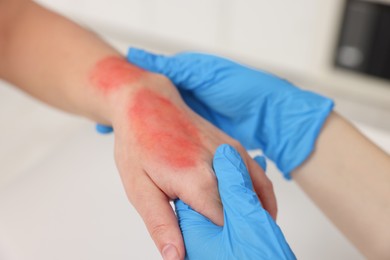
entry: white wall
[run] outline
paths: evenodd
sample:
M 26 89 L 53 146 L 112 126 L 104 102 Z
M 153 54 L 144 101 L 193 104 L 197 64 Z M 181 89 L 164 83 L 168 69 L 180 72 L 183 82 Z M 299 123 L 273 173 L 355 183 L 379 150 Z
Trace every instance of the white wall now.
M 318 30 L 324 18 L 319 14 L 325 10 L 337 6 L 337 0 L 325 1 L 297 0 L 293 1 L 271 0 L 249 0 L 245 1 L 233 0 L 196 0 L 191 1 L 173 0 L 117 0 L 108 2 L 101 0 L 97 1 L 89 0 L 72 1 L 60 0 L 41 0 L 41 1 L 66 14 L 74 15 L 85 20 L 92 19 L 123 30 L 140 32 L 150 34 L 183 43 L 189 43 L 193 46 L 210 49 L 224 49 L 240 55 L 255 57 L 263 62 L 276 65 L 303 72 L 311 69 L 316 50 L 317 40 L 323 32 Z M 335 13 L 333 17 L 327 19 L 336 19 L 339 13 Z

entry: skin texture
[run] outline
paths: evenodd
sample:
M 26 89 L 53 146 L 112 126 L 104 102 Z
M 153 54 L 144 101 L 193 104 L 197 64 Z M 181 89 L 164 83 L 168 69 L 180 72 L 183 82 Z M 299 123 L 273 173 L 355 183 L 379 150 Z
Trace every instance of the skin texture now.
M 390 237 L 390 156 L 379 148 L 359 132 L 352 124 L 336 113 L 332 113 L 328 119 L 317 141 L 315 150 L 307 161 L 294 171 L 292 177 L 307 194 L 349 240 L 369 259 L 390 259 L 390 249 L 389 245 Z
M 247 164 L 256 190 L 265 208 L 274 216 L 276 215 L 276 203 L 271 184 L 260 168 L 247 154 L 240 144 L 192 112 L 184 103 L 175 88 L 167 78 L 150 73 L 145 73 L 130 64 L 125 63 L 121 55 L 95 35 L 72 22 L 28 0 L 1 0 L 0 5 L 0 77 L 34 97 L 52 106 L 77 115 L 86 117 L 96 122 L 113 126 L 115 130 L 115 161 L 128 197 L 141 216 L 158 248 L 163 255 L 170 247 L 179 259 L 184 259 L 185 253 L 183 241 L 176 217 L 169 203 L 171 199 L 180 198 L 189 205 L 211 219 L 214 223 L 222 225 L 223 221 L 222 209 L 212 166 L 212 155 L 220 144 L 225 143 L 230 144 L 239 150 Z M 140 99 L 146 103 L 161 102 L 167 104 L 169 115 L 161 114 L 153 114 L 154 129 L 136 127 L 138 122 L 148 123 L 152 117 L 136 116 L 130 117 L 130 111 Z M 173 141 L 165 137 L 155 142 L 164 144 L 163 149 L 158 145 L 152 150 L 148 148 L 148 140 L 156 140 L 155 129 L 163 129 L 164 135 L 177 138 Z M 184 143 L 198 143 L 198 149 L 183 149 L 179 155 L 178 148 L 171 148 L 175 141 L 179 141 L 178 146 Z M 178 163 L 182 154 L 188 159 Z M 137 93 L 150 93 L 137 98 Z M 171 119 L 175 127 L 169 127 Z M 139 138 L 140 133 L 144 133 L 144 138 Z M 200 141 L 196 141 L 196 132 Z
M 219 197 L 216 187 L 216 180 L 212 168 L 212 156 L 216 148 L 223 143 L 230 143 L 237 148 L 243 155 L 247 164 L 251 166 L 252 172 L 257 172 L 259 169 L 257 165 L 248 155 L 244 149 L 239 143 L 222 132 L 190 110 L 182 100 L 175 87 L 166 78 L 156 74 L 147 74 L 132 91 L 132 98 L 126 101 L 126 106 L 118 105 L 121 111 L 115 114 L 124 115 L 128 118 L 127 123 L 120 120 L 120 126 L 113 125 L 118 136 L 123 128 L 131 138 L 127 138 L 129 143 L 125 153 L 139 162 L 145 161 L 144 169 L 148 173 L 155 183 L 166 183 L 167 187 L 163 189 L 171 200 L 185 195 L 190 186 L 207 187 L 206 190 L 212 187 L 213 192 L 203 192 L 203 194 L 215 194 L 216 203 L 220 203 Z M 219 225 L 223 223 L 223 219 L 215 216 L 215 211 L 206 213 L 203 206 L 198 209 Z M 177 183 L 183 183 L 184 177 L 188 177 L 188 184 L 180 185 L 173 185 Z M 199 175 L 203 183 L 197 184 Z M 163 181 L 172 178 L 178 178 L 170 180 L 170 183 Z M 199 194 L 193 196 L 201 197 L 204 195 Z M 264 199 L 265 204 L 270 204 Z M 274 214 L 276 210 L 270 210 Z M 162 174 L 165 170 L 167 174 Z
M 116 90 L 120 87 L 126 84 L 130 84 L 140 79 L 145 72 L 145 71 L 129 63 L 123 58 L 115 56 L 109 56 L 97 62 L 97 63 L 94 67 L 90 73 L 89 78 L 90 83 L 101 91 L 105 94 L 109 94 L 111 92 Z
M 174 168 L 183 169 L 195 167 L 197 165 L 200 152 L 201 141 L 199 135 L 197 127 L 190 122 L 185 113 L 177 108 L 172 102 L 165 98 L 160 96 L 148 89 L 141 89 L 135 94 L 133 102 L 134 102 L 129 111 L 129 116 L 132 127 L 137 135 L 137 141 L 142 146 L 145 151 L 149 151 L 150 156 L 154 159 L 165 163 Z

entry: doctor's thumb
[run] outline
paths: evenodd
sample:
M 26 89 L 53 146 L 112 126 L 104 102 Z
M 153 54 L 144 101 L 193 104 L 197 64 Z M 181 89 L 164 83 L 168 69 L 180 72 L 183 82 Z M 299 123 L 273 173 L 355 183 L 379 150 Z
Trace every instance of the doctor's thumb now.
M 134 48 L 130 48 L 128 51 L 127 58 L 128 62 L 129 62 L 139 67 L 151 72 L 162 74 L 168 77 L 170 64 L 170 57 L 167 57 L 163 55 L 156 54 L 140 49 Z

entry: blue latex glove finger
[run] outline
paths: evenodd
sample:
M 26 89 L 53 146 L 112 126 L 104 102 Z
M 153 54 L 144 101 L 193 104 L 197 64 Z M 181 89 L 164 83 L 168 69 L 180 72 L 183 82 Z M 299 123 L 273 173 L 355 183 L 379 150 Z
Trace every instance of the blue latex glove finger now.
M 244 163 L 238 153 L 231 146 L 223 145 L 217 149 L 213 162 L 214 170 L 218 179 L 218 186 L 224 209 L 224 226 L 222 227 L 215 225 L 206 218 L 193 210 L 187 205 L 178 199 L 175 203 L 175 205 L 185 243 L 187 255 L 186 259 L 295 259 L 294 255 L 284 238 L 282 232 L 267 212 L 263 209 L 253 188 L 249 175 Z
M 181 91 L 182 95 L 192 95 L 192 103 L 188 105 L 212 123 L 234 138 L 238 140 L 248 149 L 256 149 L 261 148 L 267 157 L 273 160 L 286 178 L 290 179 L 290 173 L 304 162 L 313 151 L 315 142 L 326 119 L 333 109 L 333 104 L 331 100 L 311 92 L 302 90 L 285 80 L 268 73 L 250 68 L 217 56 L 197 53 L 182 53 L 169 57 L 150 53 L 137 49 L 131 48 L 127 57 L 129 61 L 145 69 L 166 75 Z M 203 106 L 203 111 L 197 111 L 199 106 Z M 207 116 L 201 114 L 207 112 Z
M 171 57 L 151 53 L 140 49 L 134 48 L 130 48 L 127 57 L 128 61 L 144 69 L 155 73 L 159 73 L 164 75 L 170 79 L 175 85 L 180 87 L 186 90 L 192 90 L 197 87 L 198 79 L 192 79 L 194 70 L 202 70 L 203 66 L 198 66 L 193 62 L 187 62 L 187 59 L 182 59 L 182 57 L 187 55 L 186 53 L 180 54 L 178 59 L 176 55 Z M 198 71 L 200 73 L 204 76 L 204 72 Z
M 101 134 L 108 134 L 112 132 L 113 132 L 113 128 L 110 126 L 98 124 L 96 124 L 96 131 Z
M 144 69 L 152 72 L 157 73 L 163 74 L 170 78 L 172 78 L 168 76 L 172 76 L 173 79 L 177 73 L 176 70 L 170 70 L 172 61 L 172 59 L 163 55 L 155 54 L 145 51 L 141 49 L 134 48 L 130 48 L 127 57 L 128 61 Z M 172 71 L 172 75 L 170 74 Z

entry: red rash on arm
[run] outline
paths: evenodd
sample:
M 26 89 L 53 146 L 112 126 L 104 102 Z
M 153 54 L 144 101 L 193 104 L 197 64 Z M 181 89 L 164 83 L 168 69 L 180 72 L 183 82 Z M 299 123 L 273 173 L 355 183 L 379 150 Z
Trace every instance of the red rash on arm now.
M 89 78 L 92 85 L 96 87 L 102 91 L 106 94 L 114 90 L 127 83 L 130 83 L 138 80 L 145 72 L 144 70 L 133 65 L 129 63 L 123 58 L 115 56 L 111 56 L 103 59 L 98 62 L 94 67 L 90 73 Z
M 175 168 L 185 168 L 194 167 L 197 163 L 201 149 L 201 142 L 197 128 L 191 123 L 184 112 L 179 109 L 167 99 L 147 89 L 141 89 L 135 95 L 132 106 L 130 107 L 129 114 L 131 127 L 135 130 L 137 140 L 149 155 L 150 154 L 163 163 Z

